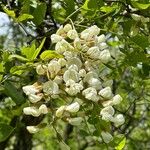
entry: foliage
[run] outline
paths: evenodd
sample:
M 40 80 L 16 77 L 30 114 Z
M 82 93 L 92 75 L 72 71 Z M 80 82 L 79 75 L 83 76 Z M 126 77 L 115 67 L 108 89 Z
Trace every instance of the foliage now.
M 0 121 L 0 149 L 28 149 L 57 149 L 87 150 L 100 149 L 117 149 L 115 150 L 128 149 L 149 149 L 149 143 L 150 133 L 149 129 L 150 123 L 149 119 L 150 115 L 149 111 L 150 89 L 150 14 L 150 4 L 149 0 L 119 0 L 115 1 L 107 0 L 46 0 L 30 0 L 6 1 L 2 0 L 0 3 L 0 11 L 6 13 L 9 17 L 9 26 L 13 33 L 0 37 Z M 48 108 L 48 114 L 44 114 L 37 117 L 30 115 L 24 115 L 23 109 L 33 105 L 29 100 L 28 95 L 24 94 L 22 88 L 28 85 L 36 85 L 33 83 L 45 83 L 48 79 L 50 74 L 40 74 L 37 70 L 37 66 L 41 65 L 42 69 L 49 64 L 51 60 L 58 60 L 64 58 L 64 55 L 55 51 L 56 47 L 52 39 L 52 35 L 57 32 L 62 24 L 63 28 L 66 24 L 70 24 L 76 30 L 78 34 L 94 25 L 100 27 L 100 35 L 105 35 L 106 40 L 105 42 L 109 48 L 112 61 L 101 63 L 97 65 L 100 76 L 102 81 L 108 81 L 103 83 L 103 87 L 111 86 L 113 95 L 120 94 L 123 99 L 119 105 L 113 106 L 117 114 L 123 114 L 125 119 L 125 123 L 119 126 L 115 126 L 115 124 L 103 120 L 100 114 L 103 107 L 102 105 L 91 101 L 85 104 L 80 106 L 80 111 L 72 115 L 72 117 L 84 117 L 83 124 L 76 126 L 72 125 L 64 119 L 56 119 L 55 114 L 60 106 L 68 105 L 72 103 L 69 96 L 59 98 L 59 100 L 49 100 L 49 95 L 44 94 L 45 103 Z M 26 126 L 33 126 L 40 131 L 32 135 L 26 130 Z M 114 138 L 107 143 L 102 134 L 112 138 L 106 132 L 107 130 L 110 134 Z M 71 43 L 75 40 L 64 37 L 67 42 Z M 41 100 L 38 106 L 44 103 Z M 10 42 L 10 34 L 12 38 Z

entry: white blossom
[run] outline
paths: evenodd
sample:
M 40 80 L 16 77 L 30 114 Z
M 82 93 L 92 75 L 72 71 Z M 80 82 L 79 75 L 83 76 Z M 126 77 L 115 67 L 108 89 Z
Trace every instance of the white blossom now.
M 85 77 L 86 73 L 85 69 L 81 69 L 80 71 L 79 69 L 79 76 L 81 77 Z
M 106 99 L 110 99 L 112 96 L 112 92 L 110 87 L 106 87 L 103 89 L 99 91 L 101 92 L 97 93 L 104 98 Z
M 39 93 L 40 91 L 38 86 L 30 85 L 26 85 L 28 86 L 25 86 L 22 88 L 24 93 L 27 95 Z
M 59 42 L 63 39 L 60 35 L 54 34 L 53 35 L 52 33 L 51 38 L 52 43 L 56 43 Z
M 74 43 L 74 47 L 77 49 L 81 49 L 82 48 L 80 38 L 75 38 Z
M 60 84 L 62 84 L 63 80 L 62 76 L 57 76 L 59 75 L 55 76 L 54 80 L 53 81 L 59 85 Z
M 89 48 L 88 52 L 87 50 L 87 54 L 88 54 L 90 58 L 97 59 L 99 58 L 100 52 L 99 48 L 96 46 Z
M 37 74 L 42 75 L 44 75 L 45 74 L 47 70 L 47 66 L 39 64 L 38 66 L 37 64 L 36 70 Z
M 104 34 L 101 34 L 101 35 L 97 37 L 97 42 L 98 44 L 106 41 L 106 38 Z
M 31 115 L 35 117 L 41 116 L 39 115 L 41 114 L 38 108 L 34 107 L 25 107 L 23 110 L 24 114 L 29 115 Z
M 61 118 L 62 117 L 65 110 L 66 106 L 62 106 L 58 108 L 56 112 L 56 117 Z
M 57 53 L 61 54 L 65 52 L 66 51 L 66 47 L 63 46 L 61 42 L 57 42 L 55 46 L 55 49 Z
M 104 42 L 100 43 L 99 42 L 98 46 L 100 50 L 104 50 L 104 49 L 108 48 L 108 45 Z
M 99 58 L 103 63 L 107 63 L 111 60 L 111 56 L 109 51 L 110 50 L 106 49 L 102 51 L 101 50 L 99 57 Z
M 83 120 L 83 118 L 81 117 L 77 117 L 75 118 L 68 118 L 67 120 L 70 124 L 75 126 L 79 126 Z
M 27 129 L 29 133 L 33 134 L 38 132 L 40 129 L 36 126 L 27 126 L 26 129 Z
M 65 110 L 71 113 L 75 113 L 79 111 L 80 106 L 78 102 L 75 102 L 71 104 L 66 107 Z
M 48 113 L 48 109 L 46 105 L 44 104 L 42 104 L 39 108 L 40 113 L 43 114 L 47 114 Z
M 95 78 L 91 78 L 88 82 L 90 87 L 94 87 L 97 91 L 98 90 L 102 88 L 101 83 L 99 80 L 100 79 Z
M 122 101 L 122 97 L 118 94 L 116 95 L 112 98 L 112 101 L 113 105 L 117 105 L 118 104 Z
M 34 95 L 36 94 L 30 94 L 28 97 L 31 103 L 36 103 L 42 99 L 43 98 L 43 94 L 39 93 L 41 94 Z
M 95 88 L 91 87 L 88 88 L 82 91 L 82 95 L 84 95 L 86 99 L 96 102 L 99 100 L 99 95 L 98 97 L 97 92 Z
M 106 144 L 107 143 L 108 143 L 112 141 L 113 139 L 112 135 L 108 132 L 103 131 L 101 132 L 102 138 Z
M 64 29 L 65 32 L 67 32 L 71 30 L 72 30 L 72 26 L 70 24 L 66 24 L 63 29 Z
M 61 25 L 57 31 L 56 33 L 57 35 L 61 35 L 65 33 L 65 32 L 62 25 Z
M 119 114 L 115 116 L 111 121 L 115 123 L 113 124 L 117 127 L 123 124 L 124 124 L 125 120 L 123 115 L 121 114 Z
M 67 61 L 63 58 L 59 58 L 58 61 L 58 62 L 62 68 L 63 67 L 67 64 Z
M 82 66 L 82 63 L 80 59 L 76 57 L 71 57 L 73 58 L 68 59 L 67 66 L 68 67 L 71 65 L 76 65 L 78 68 L 79 70 Z
M 67 34 L 67 35 L 69 38 L 74 40 L 74 39 L 78 37 L 78 34 L 76 30 L 74 28 L 73 30 L 69 30 Z

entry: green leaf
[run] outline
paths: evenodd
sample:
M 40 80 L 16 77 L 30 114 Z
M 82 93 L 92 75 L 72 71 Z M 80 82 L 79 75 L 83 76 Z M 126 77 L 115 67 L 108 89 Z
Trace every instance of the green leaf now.
M 46 39 L 46 36 L 42 41 L 40 45 L 35 51 L 31 59 L 33 60 L 36 59 L 40 52 L 43 46 Z
M 115 11 L 117 9 L 117 5 L 112 5 L 114 6 L 104 6 L 100 8 L 100 11 L 107 13 L 109 13 Z
M 123 138 L 119 144 L 114 148 L 117 150 L 122 150 L 124 147 L 126 142 L 126 138 Z
M 75 5 L 74 0 L 64 0 L 64 1 L 66 4 L 64 8 L 66 11 L 66 16 L 70 15 L 71 14 L 75 11 Z
M 4 65 L 2 61 L 0 64 L 0 72 L 3 73 L 4 71 Z M 3 76 L 3 75 L 0 74 L 0 82 L 2 80 Z
M 149 44 L 148 37 L 141 35 L 137 35 L 135 36 L 130 38 L 131 42 L 132 41 L 137 45 L 143 49 L 144 49 L 149 46 L 150 42 Z
M 2 123 L 0 123 L 0 142 L 2 142 L 6 140 L 14 130 L 14 128 L 9 125 Z
M 7 96 L 11 97 L 14 102 L 18 105 L 20 105 L 24 103 L 25 101 L 24 97 L 23 96 L 19 90 L 10 82 L 9 81 L 5 81 L 4 83 L 5 93 Z
M 37 26 L 41 24 L 45 16 L 46 11 L 47 7 L 46 3 L 41 3 L 39 4 L 38 4 L 36 9 L 34 10 L 33 14 L 32 14 L 34 18 L 33 21 L 35 24 L 36 26 L 37 24 Z
M 25 62 L 30 61 L 24 57 L 21 56 L 16 54 L 14 54 L 9 56 L 9 60 L 16 59 L 20 60 L 21 61 Z
M 29 19 L 33 19 L 34 17 L 32 15 L 28 14 L 24 14 L 20 15 L 17 19 L 17 22 L 21 22 Z
M 3 9 L 6 14 L 14 19 L 16 18 L 16 14 L 15 13 L 13 10 L 9 10 L 9 9 L 3 7 Z
M 139 3 L 135 1 L 131 1 L 131 3 L 134 7 L 142 10 L 143 9 L 148 9 L 150 7 L 150 3 L 146 4 L 142 3 Z
M 27 70 L 27 66 L 25 65 L 23 66 L 15 66 L 10 69 L 10 73 L 13 74 L 21 75 L 23 72 Z
M 32 58 L 36 50 L 35 42 L 34 41 L 30 47 L 22 47 L 21 51 L 22 55 L 25 55 L 27 59 L 32 60 Z
M 56 58 L 62 58 L 63 56 L 59 54 L 52 50 L 47 50 L 43 52 L 40 56 L 40 57 L 42 60 L 46 60 Z

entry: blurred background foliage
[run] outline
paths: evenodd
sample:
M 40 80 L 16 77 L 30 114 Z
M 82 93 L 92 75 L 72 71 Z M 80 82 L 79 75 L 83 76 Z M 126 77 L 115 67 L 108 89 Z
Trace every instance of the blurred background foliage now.
M 150 102 L 150 27 L 150 0 L 62 0 L 0 0 L 0 18 L 1 22 L 0 33 L 0 149 L 11 150 L 51 150 L 68 149 L 68 145 L 73 150 L 96 150 L 115 149 L 120 150 L 124 148 L 126 150 L 137 150 L 150 149 Z M 86 126 L 77 128 L 70 125 L 67 125 L 62 122 L 56 125 L 50 125 L 38 133 L 34 135 L 29 134 L 25 128 L 27 124 L 34 125 L 44 120 L 52 121 L 52 114 L 43 119 L 43 117 L 34 118 L 29 116 L 23 116 L 22 111 L 23 107 L 27 105 L 27 101 L 25 96 L 22 91 L 22 86 L 36 82 L 38 78 L 36 73 L 34 64 L 40 60 L 40 54 L 45 50 L 50 50 L 54 49 L 50 39 L 51 34 L 55 33 L 61 24 L 64 24 L 72 22 L 79 32 L 87 27 L 95 24 L 101 29 L 101 33 L 108 37 L 108 43 L 112 48 L 112 52 L 115 56 L 115 52 L 120 48 L 122 54 L 116 63 L 108 65 L 110 73 L 106 78 L 113 79 L 113 93 L 120 93 L 123 98 L 122 104 L 114 109 L 119 112 L 125 115 L 126 121 L 124 125 L 118 128 L 112 128 L 112 134 L 118 132 L 120 135 L 110 144 L 103 144 L 99 141 L 97 132 L 98 128 L 93 135 L 87 129 L 93 130 L 91 126 L 97 123 L 97 119 L 93 112 L 90 119 L 87 122 Z M 96 137 L 93 141 L 92 136 Z

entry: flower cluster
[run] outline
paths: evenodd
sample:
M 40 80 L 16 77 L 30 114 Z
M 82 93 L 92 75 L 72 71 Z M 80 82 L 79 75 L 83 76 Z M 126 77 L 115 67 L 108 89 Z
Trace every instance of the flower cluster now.
M 116 127 L 117 127 L 123 124 L 125 120 L 122 114 L 114 115 L 115 111 L 113 107 L 114 105 L 118 105 L 122 101 L 122 97 L 118 94 L 114 96 L 111 89 L 111 85 L 106 87 L 103 83 L 104 82 L 99 71 L 100 64 L 106 64 L 109 62 L 113 61 L 108 45 L 106 41 L 107 39 L 104 34 L 99 35 L 100 29 L 95 25 L 92 26 L 79 33 L 76 30 L 71 24 L 67 24 L 64 26 L 60 26 L 60 27 L 55 34 L 51 35 L 51 41 L 55 46 L 55 52 L 63 57 L 58 58 L 54 58 L 47 63 L 43 64 L 41 63 L 37 65 L 36 70 L 38 75 L 45 76 L 47 77 L 47 81 L 43 83 L 25 86 L 23 88 L 24 93 L 27 95 L 29 100 L 34 106 L 24 108 L 23 112 L 27 115 L 31 115 L 37 117 L 42 114 L 46 114 L 51 110 L 47 108 L 46 103 L 51 100 L 57 100 L 64 99 L 66 104 L 57 108 L 55 112 L 54 117 L 58 119 L 61 119 L 73 125 L 80 125 L 83 121 L 82 116 L 78 115 L 78 111 L 82 109 L 81 106 L 83 107 L 89 103 L 96 103 L 102 108 L 99 115 L 103 120 L 113 122 Z M 102 137 L 105 137 L 104 140 L 105 142 L 107 137 L 112 140 L 112 136 L 108 133 L 102 132 Z M 30 133 L 35 133 L 39 129 L 32 127 L 26 127 Z

